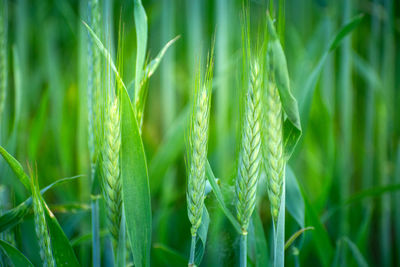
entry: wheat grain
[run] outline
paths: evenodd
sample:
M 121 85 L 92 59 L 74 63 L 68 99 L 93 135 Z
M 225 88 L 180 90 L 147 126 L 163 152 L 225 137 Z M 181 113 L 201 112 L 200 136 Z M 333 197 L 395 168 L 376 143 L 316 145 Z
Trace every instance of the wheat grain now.
M 208 59 L 205 78 L 203 84 L 201 82 L 199 73 L 195 85 L 194 105 L 190 123 L 189 150 L 190 163 L 189 168 L 189 174 L 187 192 L 187 202 L 188 216 L 191 224 L 192 244 L 192 252 L 194 252 L 193 240 L 196 237 L 197 231 L 201 223 L 203 211 L 205 194 L 206 175 L 205 171 L 207 159 L 208 133 L 210 112 L 212 83 L 213 61 L 213 49 L 212 49 Z M 193 264 L 193 255 L 191 255 L 190 264 Z
M 271 80 L 268 84 L 266 92 L 266 113 L 265 117 L 266 121 L 265 147 L 266 171 L 268 178 L 268 194 L 271 206 L 271 212 L 275 225 L 277 222 L 281 200 L 284 175 L 285 163 L 283 151 L 283 118 L 281 101 L 277 87 Z
M 241 149 L 239 157 L 239 168 L 236 183 L 236 205 L 237 217 L 242 229 L 242 234 L 247 236 L 247 230 L 252 213 L 253 213 L 256 201 L 256 192 L 258 180 L 261 157 L 260 149 L 261 143 L 260 125 L 261 115 L 261 82 L 260 67 L 258 62 L 254 61 L 251 70 L 250 80 L 246 96 L 246 100 L 242 130 L 241 145 Z
M 198 228 L 200 226 L 203 209 L 205 190 L 205 166 L 207 158 L 208 127 L 210 103 L 210 91 L 204 85 L 196 94 L 196 102 L 192 119 L 192 130 L 190 143 L 191 153 L 190 173 L 189 174 L 187 200 L 188 198 L 188 209 L 189 219 L 192 225 L 191 232 L 193 237 L 195 236 Z
M 121 183 L 120 176 L 119 153 L 121 144 L 120 127 L 120 119 L 118 98 L 115 98 L 113 102 L 108 105 L 109 109 L 106 114 L 104 146 L 102 158 L 103 176 L 103 189 L 107 208 L 107 213 L 109 221 L 109 227 L 113 240 L 114 249 L 116 249 L 119 236 L 119 232 L 121 221 L 122 208 Z

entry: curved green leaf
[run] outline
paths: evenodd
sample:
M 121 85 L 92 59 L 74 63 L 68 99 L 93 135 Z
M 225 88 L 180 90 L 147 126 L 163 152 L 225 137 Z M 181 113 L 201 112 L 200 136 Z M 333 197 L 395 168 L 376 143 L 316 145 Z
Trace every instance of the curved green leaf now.
M 286 168 L 286 188 L 287 192 L 286 197 L 286 207 L 288 211 L 292 216 L 301 228 L 304 228 L 305 222 L 305 211 L 304 200 L 300 190 L 299 185 L 297 181 L 291 168 Z
M 364 257 L 361 253 L 357 246 L 348 238 L 347 237 L 343 237 L 343 241 L 347 244 L 351 251 L 356 262 L 359 267 L 368 267 L 368 264 Z
M 187 264 L 187 259 L 183 256 L 179 254 L 179 253 L 168 247 L 162 244 L 154 244 L 153 247 L 154 253 L 164 265 L 165 266 L 170 266 L 174 267 L 181 266 L 186 266 Z
M 107 61 L 115 75 L 119 83 L 126 89 L 126 87 L 112 59 L 112 57 L 110 53 L 107 49 L 103 44 L 99 38 L 96 34 L 86 22 L 82 21 L 82 22 L 89 32 L 93 38 L 99 50 L 103 55 Z
M 208 181 L 209 181 L 218 202 L 222 210 L 231 223 L 234 227 L 236 231 L 240 234 L 243 232 L 239 223 L 231 212 L 226 205 L 221 191 L 219 187 L 216 182 L 216 179 L 214 175 L 210 165 L 208 161 L 207 160 L 206 170 L 206 174 Z
M 203 210 L 202 221 L 199 228 L 198 227 L 196 242 L 195 258 L 195 262 L 196 266 L 200 266 L 202 260 L 205 252 L 205 250 L 207 238 L 208 229 L 210 220 L 208 212 L 205 206 L 204 206 Z
M 26 266 L 33 267 L 34 265 L 17 249 L 6 242 L 2 240 L 0 240 L 0 246 L 3 251 L 10 260 L 14 266 Z
M 335 254 L 335 258 L 334 258 L 332 266 L 336 267 L 337 266 L 343 266 L 344 262 L 346 262 L 347 257 L 346 259 L 347 254 L 345 249 L 345 245 L 347 245 L 350 250 L 352 254 L 354 259 L 359 267 L 368 267 L 368 264 L 364 257 L 361 253 L 357 246 L 347 237 L 343 237 L 337 241 L 337 248 Z
M 33 199 L 30 197 L 16 207 L 4 213 L 0 218 L 0 233 L 11 228 L 22 221 L 27 214 L 31 211 L 32 200 Z M 82 176 L 76 176 L 72 177 L 64 178 L 58 180 L 41 190 L 42 195 L 55 186 L 60 185 L 65 183 L 76 179 Z
M 156 57 L 152 60 L 150 62 L 146 67 L 145 74 L 147 79 L 151 77 L 157 69 L 162 59 L 170 46 L 177 41 L 180 37 L 180 35 L 178 35 L 167 43 L 161 50 Z
M 315 211 L 303 189 L 294 174 L 289 165 L 287 165 L 286 168 L 291 170 L 285 173 L 288 175 L 292 175 L 297 182 L 301 191 L 304 201 L 306 212 L 306 216 L 307 222 L 315 228 L 313 232 L 313 241 L 323 266 L 329 266 L 331 262 L 334 253 L 332 245 L 327 231 Z
M 137 267 L 146 266 L 150 266 L 151 229 L 152 222 L 151 213 L 151 201 L 146 159 L 142 142 L 138 126 L 129 96 L 126 90 L 122 89 L 120 93 L 121 101 L 121 153 L 120 151 L 122 188 L 123 203 L 126 221 L 127 231 L 130 242 L 134 260 Z
M 303 126 L 307 126 L 308 117 L 314 92 L 318 79 L 323 67 L 325 62 L 327 59 L 330 52 L 334 51 L 343 39 L 343 38 L 349 34 L 359 25 L 362 20 L 363 16 L 359 15 L 350 20 L 350 22 L 343 26 L 335 36 L 330 44 L 328 49 L 324 52 L 317 64 L 309 76 L 304 87 L 302 89 L 304 97 L 300 98 L 300 106 L 301 118 L 303 122 Z
M 19 162 L 12 156 L 1 146 L 0 147 L 0 153 L 2 156 L 6 161 L 19 180 L 20 180 L 27 190 L 30 191 L 30 185 L 29 178 L 23 169 L 23 168 Z
M 294 233 L 286 242 L 285 245 L 285 250 L 289 248 L 292 243 L 304 232 L 308 230 L 314 230 L 314 227 L 305 227 L 307 228 L 303 228 Z
M 343 27 L 340 30 L 331 43 L 328 51 L 330 52 L 336 49 L 339 45 L 343 38 L 345 37 L 355 29 L 361 22 L 364 17 L 364 15 L 363 14 L 359 14 L 351 19 L 349 23 L 348 23 Z
M 264 266 L 270 266 L 269 251 L 266 238 L 261 219 L 258 212 L 253 212 L 251 223 L 249 229 L 248 242 L 248 246 L 249 256 L 251 255 L 253 257 L 252 261 L 254 262 L 254 266 L 259 267 Z
M 44 203 L 47 226 L 48 226 L 51 243 L 53 255 L 55 262 L 58 267 L 67 266 L 80 266 L 72 247 L 69 241 L 55 217 L 47 206 L 43 200 Z
M 151 184 L 152 192 L 157 193 L 162 183 L 161 179 L 163 178 L 169 167 L 181 154 L 184 148 L 185 142 L 185 135 L 184 137 L 185 129 L 189 116 L 189 112 L 190 108 L 187 106 L 174 121 L 168 130 L 160 146 L 155 154 L 151 160 L 149 168 L 149 175 Z
M 286 59 L 285 55 L 272 21 L 271 17 L 268 15 L 267 20 L 269 37 L 270 35 L 268 46 L 268 60 L 269 67 L 273 74 L 280 96 L 283 109 L 287 117 L 284 123 L 283 129 L 285 154 L 286 159 L 289 159 L 300 137 L 302 132 L 297 101 L 291 92 L 289 76 Z
M 147 40 L 148 29 L 147 22 L 147 16 L 143 6 L 141 0 L 134 0 L 134 19 L 135 23 L 137 40 L 136 66 L 135 79 L 135 101 L 137 101 L 139 94 L 139 89 L 143 76 L 143 68 L 146 54 Z

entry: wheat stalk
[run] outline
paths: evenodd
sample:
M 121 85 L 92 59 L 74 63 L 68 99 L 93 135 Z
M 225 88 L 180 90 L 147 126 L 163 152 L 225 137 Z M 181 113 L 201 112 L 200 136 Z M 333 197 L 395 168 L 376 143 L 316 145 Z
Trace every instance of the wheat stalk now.
M 30 169 L 31 175 L 31 185 L 33 205 L 34 214 L 35 230 L 38 239 L 40 250 L 40 255 L 43 262 L 43 266 L 47 266 L 50 267 L 55 266 L 55 263 L 52 252 L 50 238 L 47 227 L 43 205 L 43 201 L 39 189 L 38 184 L 38 180 L 36 171 L 34 175 Z
M 102 157 L 103 177 L 103 188 L 107 209 L 107 213 L 109 221 L 109 227 L 113 240 L 114 249 L 116 249 L 119 238 L 119 232 L 121 221 L 122 207 L 121 184 L 120 175 L 119 154 L 121 143 L 119 105 L 118 98 L 115 98 L 113 102 L 108 105 L 109 109 L 106 114 L 105 129 L 104 145 Z
M 102 111 L 102 97 L 101 93 L 102 89 L 102 79 L 101 55 L 97 45 L 93 41 L 90 35 L 88 35 L 89 39 L 88 54 L 89 75 L 88 86 L 88 112 L 89 118 L 88 122 L 89 138 L 89 149 L 91 153 L 92 171 L 94 170 L 94 166 L 102 147 L 101 143 L 103 131 L 102 130 L 102 120 L 103 116 Z M 94 32 L 97 36 L 101 36 L 101 19 L 99 1 L 97 0 L 91 0 L 89 4 L 91 22 L 91 26 Z
M 268 178 L 268 194 L 271 206 L 271 211 L 274 223 L 277 223 L 281 200 L 285 166 L 283 142 L 283 117 L 281 101 L 277 87 L 271 80 L 268 84 L 266 92 L 266 112 L 265 116 L 266 122 L 265 146 L 266 171 Z
M 0 120 L 4 109 L 7 89 L 7 74 L 8 76 L 7 67 L 7 1 L 0 0 L 0 7 L 1 5 L 0 12 Z
M 237 217 L 242 229 L 242 234 L 247 236 L 247 230 L 251 216 L 255 206 L 256 200 L 256 194 L 261 156 L 260 150 L 261 144 L 260 124 L 261 116 L 261 82 L 260 67 L 259 62 L 255 61 L 251 67 L 250 80 L 247 92 L 246 93 L 246 100 L 242 133 L 241 149 L 239 157 L 239 168 L 236 183 L 236 205 Z

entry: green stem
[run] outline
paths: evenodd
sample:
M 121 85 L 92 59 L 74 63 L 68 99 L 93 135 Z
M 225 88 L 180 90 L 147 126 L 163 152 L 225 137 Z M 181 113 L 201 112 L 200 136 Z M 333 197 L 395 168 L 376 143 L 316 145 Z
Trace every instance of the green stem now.
M 194 267 L 195 265 L 194 261 L 195 257 L 196 238 L 196 235 L 193 235 L 192 237 L 191 244 L 190 255 L 189 262 L 188 266 L 190 267 Z
M 92 199 L 91 201 L 92 215 L 92 251 L 93 263 L 93 267 L 99 267 L 100 265 L 100 245 L 99 224 L 99 206 L 98 199 Z
M 246 267 L 247 265 L 247 232 L 246 234 L 242 234 L 240 238 L 240 267 Z

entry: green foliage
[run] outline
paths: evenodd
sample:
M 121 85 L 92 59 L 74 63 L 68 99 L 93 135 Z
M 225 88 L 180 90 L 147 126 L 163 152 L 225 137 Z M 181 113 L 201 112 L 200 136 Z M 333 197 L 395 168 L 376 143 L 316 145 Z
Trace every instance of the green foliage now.
M 400 72 L 397 42 L 400 38 L 398 4 L 392 0 L 350 1 L 279 0 L 269 1 L 190 0 L 132 1 L 117 0 L 57 1 L 0 0 L 0 266 L 42 266 L 42 257 L 50 265 L 63 266 L 184 266 L 189 262 L 194 266 L 399 266 L 400 257 L 397 253 L 400 243 L 400 168 L 400 117 L 398 112 Z M 197 69 L 207 69 L 202 64 L 210 39 L 215 39 L 215 77 L 210 69 L 195 75 Z M 206 86 L 207 112 L 190 108 Z M 207 122 L 197 136 L 193 122 Z M 36 166 L 33 181 L 27 173 L 29 164 Z M 194 159 L 198 162 L 194 180 L 190 167 Z M 196 210 L 188 221 L 189 205 Z M 185 143 L 189 139 L 189 155 L 185 155 Z M 190 233 L 191 228 L 197 229 L 194 238 Z M 192 94 L 196 84 L 198 95 Z
M 141 137 L 132 104 L 126 90 L 122 89 L 120 93 L 121 109 L 121 167 L 122 189 L 123 205 L 125 214 L 127 231 L 134 260 L 136 266 L 150 266 L 151 230 L 152 226 L 151 211 L 151 204 L 149 182 L 147 168 L 147 164 Z

